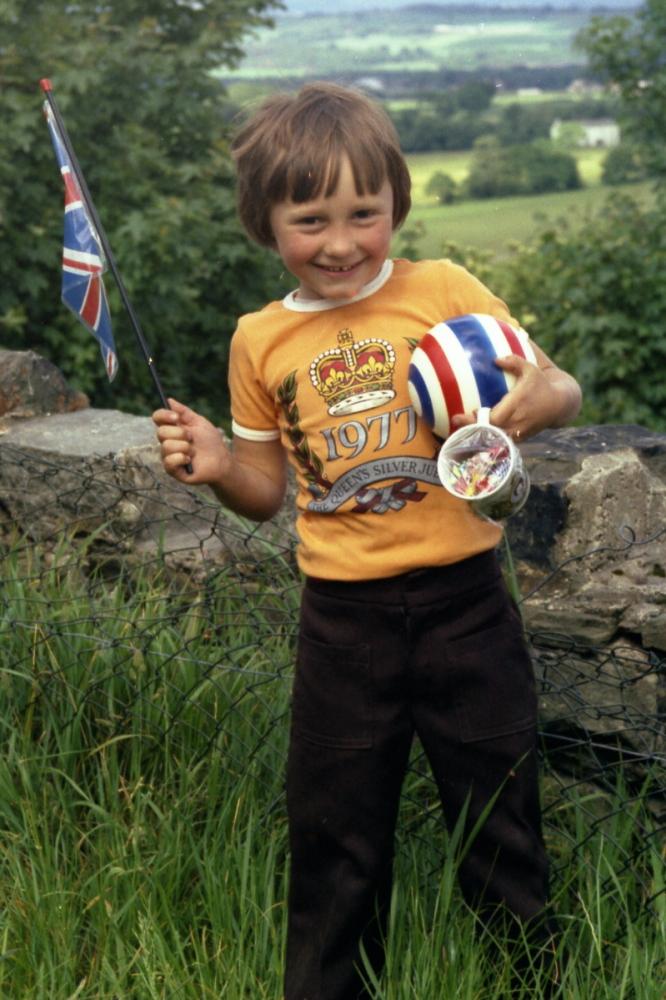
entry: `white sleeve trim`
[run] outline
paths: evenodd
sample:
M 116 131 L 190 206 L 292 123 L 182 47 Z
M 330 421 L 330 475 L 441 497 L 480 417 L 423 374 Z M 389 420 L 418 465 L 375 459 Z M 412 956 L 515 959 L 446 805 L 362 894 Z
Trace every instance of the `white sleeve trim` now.
M 247 440 L 257 442 L 266 442 L 280 439 L 280 432 L 278 428 L 267 430 L 260 430 L 249 428 L 239 425 L 236 421 L 232 419 L 232 431 L 234 435 Z

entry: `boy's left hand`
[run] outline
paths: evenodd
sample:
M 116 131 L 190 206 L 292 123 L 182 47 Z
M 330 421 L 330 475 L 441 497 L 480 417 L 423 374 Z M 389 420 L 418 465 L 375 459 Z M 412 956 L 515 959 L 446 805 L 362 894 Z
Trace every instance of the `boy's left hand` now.
M 522 440 L 548 427 L 562 426 L 574 418 L 580 408 L 581 394 L 577 381 L 555 365 L 536 345 L 532 344 L 538 364 L 534 364 L 516 355 L 495 359 L 495 364 L 504 371 L 516 377 L 515 386 L 490 411 L 490 424 L 501 428 L 515 440 Z M 476 422 L 476 414 L 465 414 L 452 418 L 453 429 Z
M 560 371 L 554 367 L 542 368 L 515 354 L 505 357 L 496 359 L 495 364 L 504 371 L 516 377 L 516 384 L 491 411 L 490 420 L 492 424 L 501 428 L 515 439 L 526 438 L 550 426 L 557 413 L 559 399 L 551 383 L 550 372 Z

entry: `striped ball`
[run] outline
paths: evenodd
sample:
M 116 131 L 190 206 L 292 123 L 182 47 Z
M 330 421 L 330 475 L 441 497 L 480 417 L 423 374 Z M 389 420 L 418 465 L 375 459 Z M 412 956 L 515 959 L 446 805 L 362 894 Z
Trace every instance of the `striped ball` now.
M 411 401 L 416 412 L 442 439 L 449 435 L 451 418 L 460 413 L 471 412 L 483 407 L 492 407 L 513 387 L 515 376 L 504 372 L 494 364 L 494 359 L 514 354 L 536 364 L 535 356 L 526 338 L 520 336 L 510 324 L 485 314 L 468 314 L 437 324 L 423 338 L 413 352 L 408 375 L 408 384 Z

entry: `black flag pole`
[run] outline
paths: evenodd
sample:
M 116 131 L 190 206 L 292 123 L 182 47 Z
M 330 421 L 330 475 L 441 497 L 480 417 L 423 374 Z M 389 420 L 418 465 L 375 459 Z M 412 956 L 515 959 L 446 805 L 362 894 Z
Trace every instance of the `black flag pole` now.
M 139 321 L 128 295 L 105 231 L 96 209 L 53 93 L 52 82 L 47 78 L 40 80 L 40 85 L 57 126 L 60 138 L 69 158 L 89 217 L 94 226 L 109 269 L 114 279 L 141 351 L 149 370 L 163 408 L 171 409 L 162 386 L 152 355 L 142 331 Z M 189 462 L 185 467 L 189 474 L 193 471 Z

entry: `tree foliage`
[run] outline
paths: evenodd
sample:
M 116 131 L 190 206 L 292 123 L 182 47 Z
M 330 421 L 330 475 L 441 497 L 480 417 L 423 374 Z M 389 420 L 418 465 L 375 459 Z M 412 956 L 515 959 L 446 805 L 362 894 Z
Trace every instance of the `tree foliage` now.
M 548 140 L 541 140 L 526 144 L 501 147 L 495 138 L 487 138 L 477 144 L 467 180 L 467 189 L 470 197 L 485 198 L 532 194 L 575 189 L 582 186 L 575 158 L 569 154 L 557 149 Z
M 571 224 L 563 222 L 545 230 L 533 246 L 520 249 L 496 282 L 500 291 L 537 342 L 555 361 L 577 377 L 585 393 L 582 421 L 594 423 L 636 423 L 666 432 L 666 282 L 666 200 L 659 198 L 647 209 L 629 197 L 616 195 L 597 214 Z
M 454 87 L 430 94 L 418 110 L 404 110 L 393 112 L 392 116 L 404 150 L 410 152 L 437 150 L 454 150 L 470 148 L 476 139 L 490 129 L 486 113 L 490 106 L 494 92 L 494 85 L 486 81 L 473 79 Z
M 620 96 L 623 135 L 639 144 L 645 159 L 654 173 L 666 179 L 666 34 L 666 4 L 661 0 L 647 0 L 634 16 L 595 17 L 579 36 L 578 41 L 586 52 L 592 71 L 613 86 Z
M 634 180 L 647 170 L 659 178 L 654 200 L 646 206 L 626 197 L 613 196 L 599 212 L 588 218 L 549 226 L 531 247 L 521 248 L 494 278 L 496 285 L 540 345 L 558 362 L 577 376 L 584 390 L 582 421 L 606 423 L 637 423 L 666 432 L 666 325 L 666 192 L 663 185 L 666 177 L 666 9 L 662 0 L 648 0 L 634 17 L 595 18 L 580 37 L 594 73 L 613 84 L 623 128 L 623 143 L 607 155 L 603 178 L 608 184 Z
M 616 185 L 639 182 L 646 179 L 648 175 L 648 170 L 640 147 L 631 142 L 621 142 L 609 150 L 604 159 L 602 169 L 602 183 L 609 185 Z
M 616 113 L 615 100 L 609 97 L 603 99 L 595 98 L 584 99 L 560 97 L 538 101 L 533 104 L 517 102 L 513 102 L 503 107 L 497 123 L 495 133 L 501 145 L 523 145 L 538 139 L 544 139 L 549 137 L 552 124 L 556 120 L 569 123 L 581 119 L 598 119 L 606 117 L 614 117 Z
M 98 404 L 150 409 L 158 401 L 109 275 L 107 282 L 121 367 L 116 382 L 108 388 L 95 340 L 60 304 L 60 268 L 63 191 L 42 114 L 38 79 L 49 77 L 132 302 L 154 354 L 166 391 L 218 412 L 226 384 L 225 365 L 229 340 L 237 315 L 263 304 L 278 270 L 271 257 L 248 244 L 235 219 L 234 184 L 228 149 L 228 120 L 234 113 L 211 70 L 239 61 L 244 33 L 263 24 L 276 0 L 198 0 L 197 4 L 164 0 L 109 0 L 93 4 L 73 4 L 63 0 L 0 0 L 0 139 L 4 153 L 0 165 L 0 343 L 5 347 L 37 349 L 55 363 Z
M 392 114 L 404 151 L 412 152 L 470 149 L 479 138 L 494 136 L 502 146 L 529 144 L 535 140 L 548 138 L 553 120 L 569 121 L 582 118 L 596 119 L 616 116 L 616 102 L 614 98 L 594 99 L 553 98 L 530 104 L 515 102 L 505 105 L 493 106 L 494 85 L 480 81 L 468 81 L 463 85 L 438 92 L 423 93 L 419 108 L 396 110 Z
M 440 205 L 450 204 L 457 200 L 459 196 L 458 184 L 450 175 L 443 171 L 437 170 L 429 179 L 425 188 L 425 193 L 435 197 Z

